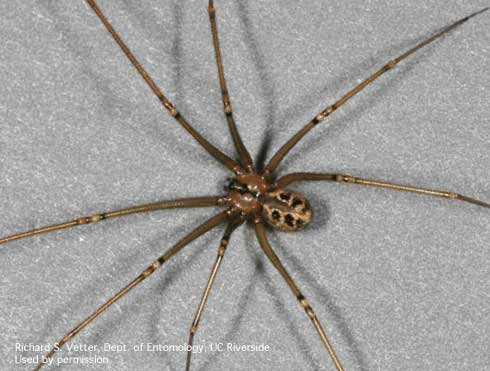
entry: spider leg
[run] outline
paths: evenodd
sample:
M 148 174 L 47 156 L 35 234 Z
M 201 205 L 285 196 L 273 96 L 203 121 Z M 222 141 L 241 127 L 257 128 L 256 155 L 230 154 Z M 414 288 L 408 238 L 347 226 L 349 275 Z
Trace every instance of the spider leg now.
M 216 276 L 221 263 L 224 257 L 229 240 L 230 237 L 233 231 L 242 223 L 230 222 L 227 227 L 221 240 L 216 260 L 213 266 L 205 289 L 202 297 L 197 311 L 191 327 L 189 336 L 186 366 L 186 371 L 190 370 L 192 351 L 193 340 L 196 333 L 197 333 L 199 322 Z
M 324 330 L 313 309 L 292 278 L 289 274 L 272 248 L 266 236 L 263 220 L 258 218 L 255 222 L 255 228 L 257 237 L 261 246 L 265 253 L 282 276 L 300 303 L 311 320 L 330 356 L 335 365 L 337 371 L 344 371 L 339 359 L 335 353 L 331 344 Z
M 179 112 L 169 99 L 164 94 L 147 72 L 142 66 L 115 30 L 94 0 L 87 0 L 87 2 L 102 22 L 111 35 L 141 76 L 149 86 L 154 93 L 158 98 L 162 104 L 181 125 L 184 129 L 188 131 L 195 140 L 210 154 L 216 159 L 228 168 L 236 173 L 240 173 L 241 169 L 238 163 L 226 155 L 213 145 L 206 140 L 199 132 L 195 130 Z
M 219 41 L 216 19 L 216 12 L 213 0 L 209 0 L 209 5 L 208 10 L 210 21 L 216 60 L 223 103 L 226 117 L 235 147 L 238 153 L 243 166 L 253 171 L 253 161 L 240 136 L 233 117 L 233 113 L 225 78 Z
M 391 60 L 386 64 L 358 85 L 333 104 L 328 106 L 303 127 L 276 152 L 268 164 L 265 169 L 265 174 L 267 175 L 273 172 L 288 153 L 307 133 L 328 116 L 340 107 L 385 73 L 395 68 L 397 64 L 425 46 L 445 35 L 471 18 L 489 9 L 488 7 L 463 18 L 453 23 L 431 37 L 413 47 L 397 57 Z
M 117 210 L 82 217 L 69 221 L 57 224 L 50 225 L 38 228 L 28 231 L 0 238 L 0 244 L 1 244 L 36 235 L 77 226 L 96 223 L 108 219 L 133 214 L 165 209 L 193 207 L 222 206 L 226 204 L 225 198 L 217 197 L 201 197 L 199 198 L 189 198 L 166 201 L 143 205 Z
M 106 311 L 109 307 L 129 292 L 133 288 L 139 284 L 151 275 L 175 254 L 195 239 L 232 217 L 232 214 L 226 210 L 209 219 L 195 229 L 189 234 L 182 239 L 150 265 L 138 276 L 126 286 L 91 314 L 67 334 L 58 342 L 54 344 L 53 348 L 48 354 L 43 357 L 43 361 L 37 365 L 34 371 L 40 370 L 47 362 L 51 358 L 52 358 L 59 349 L 72 338 L 76 335 L 101 314 Z
M 370 186 L 411 192 L 432 196 L 446 198 L 452 200 L 458 200 L 463 201 L 483 207 L 490 208 L 490 204 L 461 194 L 447 191 L 415 187 L 407 185 L 385 182 L 355 177 L 350 175 L 334 174 L 304 173 L 292 173 L 282 177 L 276 182 L 279 188 L 296 181 L 317 180 L 327 180 L 345 183 L 350 183 Z

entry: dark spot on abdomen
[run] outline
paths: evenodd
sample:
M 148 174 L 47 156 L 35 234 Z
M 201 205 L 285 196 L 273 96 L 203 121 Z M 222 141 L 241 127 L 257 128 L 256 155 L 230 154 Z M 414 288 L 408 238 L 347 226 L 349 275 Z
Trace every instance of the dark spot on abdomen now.
M 299 205 L 302 205 L 303 203 L 303 201 L 298 198 L 294 198 L 292 202 L 292 205 L 290 205 L 294 208 Z
M 275 220 L 279 220 L 280 218 L 280 214 L 277 210 L 273 210 L 271 214 L 273 219 Z
M 294 223 L 295 219 L 291 214 L 286 214 L 285 219 L 286 224 L 291 227 L 294 227 Z

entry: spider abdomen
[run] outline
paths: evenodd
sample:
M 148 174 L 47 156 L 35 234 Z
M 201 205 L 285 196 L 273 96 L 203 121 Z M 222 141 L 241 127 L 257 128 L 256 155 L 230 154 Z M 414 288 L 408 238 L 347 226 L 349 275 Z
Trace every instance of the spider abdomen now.
M 297 192 L 280 188 L 267 193 L 263 203 L 262 214 L 264 218 L 272 227 L 287 231 L 298 231 L 304 229 L 306 225 L 310 223 L 312 218 L 312 210 L 310 204 L 304 196 Z

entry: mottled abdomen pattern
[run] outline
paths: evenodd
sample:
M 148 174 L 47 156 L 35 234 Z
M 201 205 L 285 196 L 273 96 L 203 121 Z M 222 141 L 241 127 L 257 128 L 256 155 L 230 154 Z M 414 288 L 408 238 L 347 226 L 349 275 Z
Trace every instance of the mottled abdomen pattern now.
M 272 227 L 287 231 L 296 231 L 304 229 L 306 225 L 310 223 L 312 218 L 312 210 L 310 205 L 304 196 L 299 193 L 285 189 L 278 188 L 267 193 L 263 203 L 262 214 L 264 218 Z

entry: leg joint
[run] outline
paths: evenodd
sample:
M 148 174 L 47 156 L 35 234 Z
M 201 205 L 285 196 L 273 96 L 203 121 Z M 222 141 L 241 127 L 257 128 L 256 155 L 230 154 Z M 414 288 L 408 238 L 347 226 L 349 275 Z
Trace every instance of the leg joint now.
M 82 225 L 86 224 L 90 224 L 98 222 L 106 218 L 104 214 L 98 214 L 96 215 L 89 216 L 85 217 L 82 217 L 77 220 L 77 224 Z
M 300 293 L 297 296 L 297 298 L 300 303 L 309 317 L 313 320 L 316 316 L 311 306 L 305 297 Z
M 220 246 L 219 245 L 218 255 L 219 257 L 223 257 L 227 248 L 228 242 L 228 240 L 223 239 Z
M 160 100 L 164 106 L 170 113 L 173 117 L 177 117 L 179 113 L 175 106 L 164 96 L 163 95 L 159 97 Z
M 161 265 L 160 261 L 158 260 L 151 265 L 143 272 L 143 277 L 146 278 L 149 276 L 158 269 Z
M 198 322 L 194 322 L 191 327 L 190 331 L 190 335 L 193 336 L 197 333 L 198 326 Z
M 229 99 L 224 99 L 224 111 L 226 115 L 230 115 L 232 114 L 232 110 L 231 101 L 230 103 Z
M 318 121 L 315 123 L 319 123 L 322 121 L 333 112 L 337 109 L 337 107 L 334 103 L 334 105 L 329 106 L 324 110 L 317 115 L 314 120 Z
M 384 71 L 387 71 L 392 69 L 396 67 L 397 63 L 397 61 L 395 60 L 390 60 L 383 68 Z
M 353 178 L 355 177 L 348 175 L 344 175 L 340 174 L 335 176 L 335 180 L 338 182 L 354 183 L 356 182 L 356 178 Z

